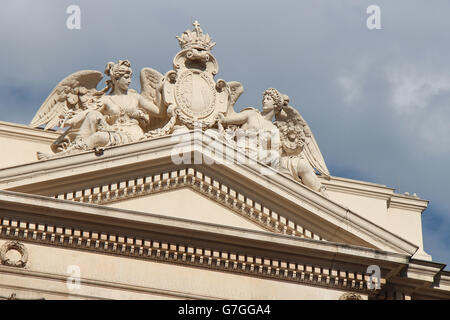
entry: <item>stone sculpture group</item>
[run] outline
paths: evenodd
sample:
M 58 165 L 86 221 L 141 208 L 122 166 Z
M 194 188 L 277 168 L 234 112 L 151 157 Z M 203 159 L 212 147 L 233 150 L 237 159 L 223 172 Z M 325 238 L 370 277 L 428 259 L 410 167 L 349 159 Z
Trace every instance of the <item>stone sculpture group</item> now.
M 210 51 L 214 45 L 209 35 L 204 33 L 196 20 L 193 30 L 187 30 L 178 39 L 181 49 L 173 61 L 173 69 L 164 75 L 151 68 L 143 68 L 140 74 L 141 94 L 129 88 L 132 74 L 131 63 L 127 60 L 108 63 L 104 73 L 109 78 L 104 89 L 96 90 L 103 77 L 101 72 L 89 70 L 80 71 L 70 75 L 59 83 L 42 105 L 29 125 L 46 129 L 60 128 L 61 134 L 51 147 L 53 155 L 38 153 L 39 159 L 47 159 L 71 154 L 83 151 L 98 150 L 108 147 L 169 135 L 181 128 L 189 130 L 200 127 L 204 130 L 211 129 L 216 131 L 223 141 L 238 149 L 237 136 L 258 137 L 255 148 L 271 150 L 258 160 L 263 163 L 268 164 L 272 162 L 274 156 L 278 157 L 281 170 L 290 173 L 293 178 L 314 190 L 325 194 L 324 188 L 318 178 L 316 173 L 329 178 L 329 172 L 315 139 L 308 125 L 296 109 L 289 105 L 289 97 L 272 88 L 266 90 L 263 94 L 262 111 L 252 108 L 246 108 L 239 112 L 234 111 L 234 106 L 243 91 L 243 86 L 238 82 L 227 82 L 221 79 L 214 81 L 218 71 L 218 63 Z M 242 149 L 247 153 L 251 147 L 247 144 Z

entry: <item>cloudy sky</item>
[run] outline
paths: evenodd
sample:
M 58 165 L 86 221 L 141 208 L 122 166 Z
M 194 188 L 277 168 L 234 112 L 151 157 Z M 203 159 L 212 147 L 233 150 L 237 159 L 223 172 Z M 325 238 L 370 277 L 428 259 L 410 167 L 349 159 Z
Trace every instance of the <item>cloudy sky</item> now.
M 239 109 L 248 106 L 260 107 L 261 94 L 267 87 L 275 87 L 290 96 L 292 105 L 297 107 L 312 128 L 332 175 L 364 180 L 395 187 L 400 192 L 417 193 L 420 197 L 432 201 L 423 216 L 425 250 L 433 256 L 433 260 L 450 264 L 450 203 L 447 183 L 450 179 L 450 94 L 450 18 L 450 0 L 424 1 L 403 0 L 391 1 L 374 0 L 236 1 L 154 1 L 130 0 L 126 1 L 2 0 L 0 14 L 0 120 L 28 124 L 41 104 L 57 83 L 72 72 L 87 69 L 103 71 L 107 61 L 129 59 L 135 72 L 132 87 L 139 89 L 138 71 L 144 67 L 151 67 L 163 73 L 171 69 L 173 56 L 180 50 L 175 37 L 191 26 L 193 20 L 199 20 L 204 31 L 210 34 L 217 43 L 213 51 L 220 64 L 219 78 L 240 81 L 246 89 L 237 104 Z M 66 9 L 71 3 L 81 7 L 81 30 L 68 30 Z M 366 7 L 376 3 L 381 9 L 381 30 L 368 30 Z

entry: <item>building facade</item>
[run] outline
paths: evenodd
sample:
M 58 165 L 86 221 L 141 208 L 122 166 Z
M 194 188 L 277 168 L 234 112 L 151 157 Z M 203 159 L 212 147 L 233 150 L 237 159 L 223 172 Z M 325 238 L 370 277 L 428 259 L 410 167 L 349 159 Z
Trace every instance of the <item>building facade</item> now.
M 289 105 L 289 98 L 272 88 L 264 92 L 262 111 L 250 108 L 235 113 L 234 106 L 244 88 L 238 83 L 215 79 L 219 65 L 210 51 L 215 43 L 194 22 L 194 29 L 185 31 L 179 39 L 181 50 L 174 58 L 173 69 L 164 75 L 150 68 L 141 70 L 141 94 L 129 89 L 130 62 L 109 63 L 104 73 L 111 78 L 107 88 L 97 92 L 96 86 L 103 75 L 96 71 L 81 71 L 64 79 L 44 103 L 29 126 L 0 121 L 0 145 L 4 155 L 0 159 L 0 297 L 6 299 L 340 299 L 450 299 L 450 272 L 444 270 L 445 264 L 436 262 L 424 251 L 421 217 L 429 202 L 414 195 L 402 195 L 383 185 L 331 176 L 309 127 L 297 111 Z

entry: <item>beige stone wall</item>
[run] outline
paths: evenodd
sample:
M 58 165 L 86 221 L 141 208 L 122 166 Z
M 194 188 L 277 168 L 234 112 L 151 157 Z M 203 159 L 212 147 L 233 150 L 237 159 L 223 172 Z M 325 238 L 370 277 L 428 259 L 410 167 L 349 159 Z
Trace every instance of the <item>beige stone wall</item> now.
M 0 158 L 0 169 L 29 163 L 37 161 L 36 152 L 51 153 L 50 144 L 57 138 L 58 134 L 50 131 L 43 132 L 43 130 L 33 129 L 28 126 L 5 122 L 0 121 L 0 151 L 2 155 Z
M 410 210 L 405 209 L 393 208 L 389 208 L 387 211 L 387 216 L 389 223 L 387 229 L 397 233 L 397 235 L 415 244 L 419 245 L 419 249 L 414 257 L 418 259 L 429 260 L 431 261 L 431 257 L 425 250 L 423 243 L 422 227 L 422 223 L 421 214 Z
M 364 218 L 387 230 L 419 247 L 417 254 L 419 259 L 431 260 L 431 257 L 424 250 L 422 232 L 422 220 L 421 216 L 423 211 L 427 206 L 428 202 L 417 197 L 395 194 L 393 188 L 389 188 L 383 185 L 367 183 L 360 181 L 333 177 L 331 181 L 325 183 L 328 188 L 328 192 L 330 199 L 348 208 Z
M 29 253 L 28 263 L 24 269 L 11 267 L 0 266 L 0 297 L 7 297 L 14 293 L 20 298 L 75 299 L 186 299 L 192 298 L 215 299 L 338 299 L 344 292 L 335 290 L 243 275 L 237 273 L 214 271 L 206 269 L 103 254 L 24 243 Z M 71 265 L 79 266 L 81 273 L 80 289 L 71 289 L 67 287 L 67 268 Z M 0 240 L 0 246 L 6 241 Z
M 232 211 L 219 204 L 214 202 L 190 189 L 184 188 L 179 190 L 168 191 L 147 196 L 117 202 L 107 205 L 116 208 L 140 211 L 167 216 L 217 224 L 242 228 L 260 231 L 268 231 L 247 220 L 246 220 Z

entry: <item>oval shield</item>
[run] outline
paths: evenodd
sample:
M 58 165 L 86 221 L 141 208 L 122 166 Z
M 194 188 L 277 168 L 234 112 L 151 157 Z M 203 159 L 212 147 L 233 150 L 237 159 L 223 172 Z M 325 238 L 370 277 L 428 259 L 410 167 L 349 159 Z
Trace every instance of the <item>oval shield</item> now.
M 209 76 L 202 72 L 197 71 L 187 70 L 178 78 L 175 91 L 177 93 L 175 94 L 177 103 L 185 114 L 191 117 L 198 119 L 208 117 L 214 110 L 216 96 L 216 92 L 214 82 Z

